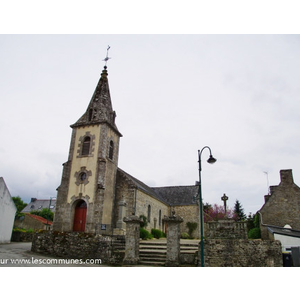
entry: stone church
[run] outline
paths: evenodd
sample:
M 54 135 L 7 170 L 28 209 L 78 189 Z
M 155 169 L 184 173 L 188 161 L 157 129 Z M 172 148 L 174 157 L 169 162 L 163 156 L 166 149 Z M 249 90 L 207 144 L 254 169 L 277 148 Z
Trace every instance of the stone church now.
M 61 183 L 57 190 L 56 208 L 53 226 L 53 231 L 77 231 L 107 235 L 119 235 L 125 233 L 125 224 L 123 218 L 131 215 L 146 216 L 148 223 L 147 230 L 154 228 L 166 231 L 163 216 L 170 215 L 173 210 L 185 220 L 181 225 L 181 232 L 188 232 L 186 222 L 194 222 L 199 223 L 198 186 L 193 185 L 189 186 L 150 187 L 118 167 L 119 146 L 122 135 L 116 125 L 116 114 L 113 109 L 110 94 L 107 69 L 105 65 L 95 90 L 84 114 L 71 126 L 72 132 L 68 160 L 63 165 L 63 169 Z M 193 237 L 199 237 L 199 225 Z

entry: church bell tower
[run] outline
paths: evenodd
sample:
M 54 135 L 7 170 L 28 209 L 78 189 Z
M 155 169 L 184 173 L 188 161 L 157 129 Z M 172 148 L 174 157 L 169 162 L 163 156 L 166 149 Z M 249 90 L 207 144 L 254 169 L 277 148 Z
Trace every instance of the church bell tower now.
M 108 82 L 107 66 L 105 65 L 96 88 L 85 113 L 79 119 L 75 124 L 71 125 L 72 133 L 68 159 L 63 165 L 63 172 L 60 186 L 58 188 L 55 217 L 53 224 L 53 230 L 60 231 L 78 231 L 103 234 L 112 234 L 112 223 L 116 184 L 116 177 L 118 164 L 119 142 L 121 135 L 115 123 L 116 114 L 112 107 Z M 104 60 L 107 61 L 108 57 Z

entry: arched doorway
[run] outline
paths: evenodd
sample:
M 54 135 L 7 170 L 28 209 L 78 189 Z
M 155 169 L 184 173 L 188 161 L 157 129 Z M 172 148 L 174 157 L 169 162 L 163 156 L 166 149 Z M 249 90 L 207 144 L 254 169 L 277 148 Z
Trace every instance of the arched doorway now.
M 75 208 L 74 220 L 73 227 L 73 231 L 78 231 L 83 232 L 85 231 L 86 217 L 87 209 L 87 205 L 85 201 L 81 200 L 77 203 L 77 204 Z

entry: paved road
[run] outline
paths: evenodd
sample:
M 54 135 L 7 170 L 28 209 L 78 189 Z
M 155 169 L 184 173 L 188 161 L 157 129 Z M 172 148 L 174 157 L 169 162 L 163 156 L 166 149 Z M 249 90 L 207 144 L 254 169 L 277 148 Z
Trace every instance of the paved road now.
M 75 260 L 61 259 L 42 255 L 31 252 L 31 243 L 17 243 L 13 242 L 9 244 L 0 244 L 0 267 L 104 267 L 108 265 L 103 265 L 98 261 L 91 260 L 85 262 L 81 260 Z

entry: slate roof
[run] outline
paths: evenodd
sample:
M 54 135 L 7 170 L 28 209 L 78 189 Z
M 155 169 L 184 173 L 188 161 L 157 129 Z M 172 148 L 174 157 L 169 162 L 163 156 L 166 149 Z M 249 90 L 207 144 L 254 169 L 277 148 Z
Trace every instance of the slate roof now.
M 193 205 L 197 204 L 197 200 L 199 187 L 194 185 L 192 186 L 175 186 L 161 187 L 157 187 L 151 188 L 170 205 L 172 206 L 181 205 Z
M 273 234 L 278 234 L 287 236 L 296 237 L 300 238 L 300 231 L 298 230 L 287 228 L 280 227 L 274 226 L 268 226 L 267 229 Z
M 197 204 L 198 186 L 192 185 L 194 186 L 178 186 L 156 187 L 150 187 L 136 178 L 122 170 L 118 167 L 118 172 L 119 172 L 128 179 L 140 190 L 170 206 L 183 205 L 193 205 Z
M 169 204 L 164 200 L 165 199 L 156 193 L 154 189 L 150 187 L 136 178 L 129 174 L 119 168 L 118 167 L 118 172 L 119 172 L 129 180 L 131 181 L 134 186 L 135 186 L 140 190 L 157 199 L 165 203 L 165 204 Z
M 49 208 L 50 203 L 50 199 L 38 199 L 32 198 L 30 203 L 20 212 L 24 213 L 28 213 L 32 211 L 33 210 L 41 210 L 44 208 Z M 51 206 L 50 210 L 53 212 L 55 212 L 55 210 L 56 200 L 51 200 Z

